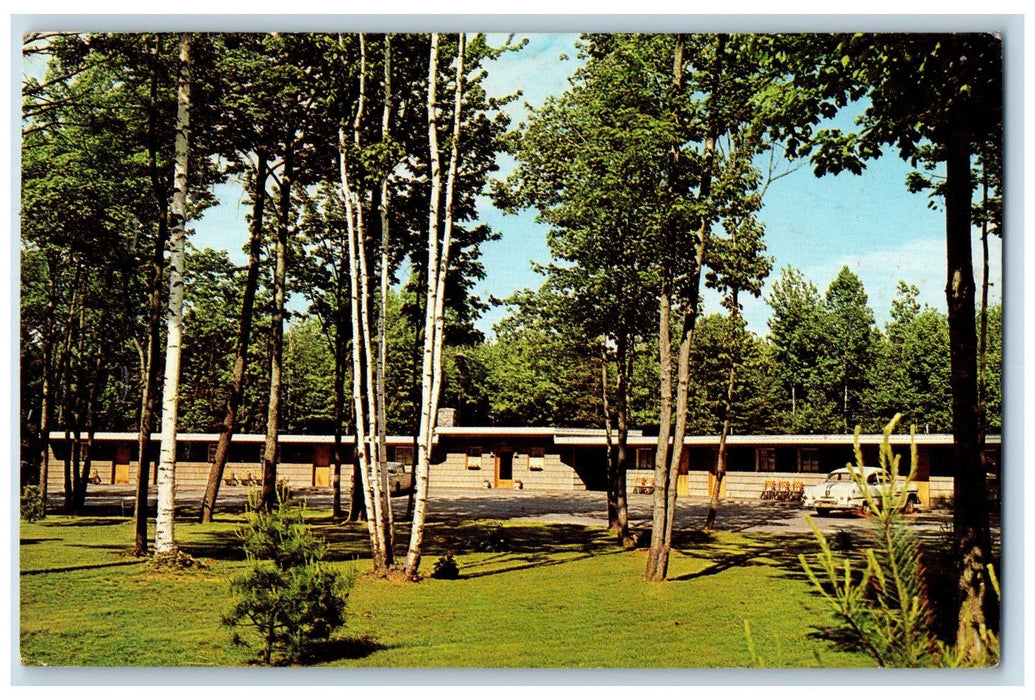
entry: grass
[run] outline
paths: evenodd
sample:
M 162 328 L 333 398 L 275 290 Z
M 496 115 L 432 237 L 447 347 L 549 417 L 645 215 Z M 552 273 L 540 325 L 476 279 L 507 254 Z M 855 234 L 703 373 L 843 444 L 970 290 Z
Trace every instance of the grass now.
M 349 598 L 347 626 L 319 650 L 312 665 L 348 667 L 595 668 L 733 668 L 755 666 L 744 631 L 745 620 L 750 623 L 755 650 L 769 667 L 872 667 L 864 655 L 839 649 L 823 632 L 833 620 L 800 571 L 796 553 L 815 548 L 809 538 L 686 533 L 676 542 L 666 583 L 643 583 L 645 550 L 623 551 L 602 528 L 546 524 L 503 524 L 510 552 L 481 552 L 478 547 L 501 523 L 457 519 L 430 523 L 422 572 L 429 574 L 437 557 L 451 551 L 460 566 L 459 580 L 425 579 L 418 584 L 359 576 Z M 44 521 L 20 526 L 20 651 L 24 666 L 243 666 L 251 663 L 248 650 L 234 647 L 218 619 L 229 606 L 228 581 L 244 564 L 235 533 L 242 520 L 229 517 L 211 525 L 177 522 L 176 538 L 182 548 L 205 564 L 203 568 L 179 571 L 159 570 L 128 555 L 134 534 L 127 518 L 50 516 Z M 311 523 L 329 543 L 328 565 L 365 572 L 369 567 L 365 525 L 334 523 L 326 514 L 315 513 Z

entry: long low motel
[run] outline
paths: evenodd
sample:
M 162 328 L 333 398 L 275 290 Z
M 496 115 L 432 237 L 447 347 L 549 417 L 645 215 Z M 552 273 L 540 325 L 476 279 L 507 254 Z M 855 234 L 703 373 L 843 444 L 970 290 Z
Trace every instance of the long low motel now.
M 603 430 L 554 428 L 439 427 L 432 457 L 429 489 L 522 489 L 538 491 L 603 491 L 606 487 L 606 437 Z M 732 435 L 727 438 L 727 474 L 722 486 L 725 498 L 759 498 L 767 481 L 796 482 L 806 486 L 823 480 L 826 473 L 854 461 L 854 435 Z M 296 488 L 330 488 L 334 436 L 280 435 L 277 476 Z M 942 502 L 952 496 L 952 435 L 943 434 L 917 434 L 917 480 L 922 503 Z M 91 452 L 91 481 L 102 484 L 136 484 L 138 468 L 136 433 L 96 433 Z M 689 436 L 684 439 L 678 483 L 678 495 L 696 497 L 708 496 L 719 443 L 718 436 Z M 176 468 L 176 489 L 204 489 L 219 434 L 178 434 Z M 223 478 L 244 481 L 261 479 L 260 458 L 266 438 L 261 434 L 235 434 Z M 630 461 L 627 477 L 629 491 L 646 491 L 652 480 L 657 437 L 634 431 L 629 435 Z M 68 444 L 60 434 L 51 437 L 51 460 L 48 475 L 48 492 L 61 492 L 64 487 L 65 460 L 69 457 Z M 411 465 L 416 461 L 413 437 L 391 435 L 387 440 L 389 460 Z M 998 475 L 1002 440 L 997 434 L 986 439 L 985 455 L 988 472 Z M 876 465 L 882 435 L 861 435 L 860 444 L 866 463 Z M 343 489 L 351 482 L 354 436 L 342 438 Z M 906 471 L 910 466 L 910 435 L 894 435 L 890 440 Z M 157 463 L 160 437 L 156 433 L 151 444 L 153 466 Z M 156 482 L 156 466 L 151 481 Z

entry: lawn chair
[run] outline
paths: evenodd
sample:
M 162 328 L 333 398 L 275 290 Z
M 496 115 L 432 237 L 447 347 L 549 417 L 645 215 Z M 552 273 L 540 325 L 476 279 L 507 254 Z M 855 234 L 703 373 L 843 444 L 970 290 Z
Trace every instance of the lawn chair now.
M 652 484 L 651 477 L 640 476 L 636 478 L 634 483 L 633 492 L 637 494 L 652 494 L 654 489 Z
M 235 473 L 231 472 L 229 476 L 224 479 L 224 483 L 228 486 L 239 486 L 240 482 Z
M 94 469 L 92 471 L 88 481 L 91 484 L 96 484 L 98 485 L 102 483 L 98 472 Z
M 785 501 L 790 499 L 791 495 L 791 485 L 789 481 L 781 480 L 777 487 L 776 496 L 776 500 Z
M 803 497 L 804 485 L 802 481 L 797 480 L 792 483 L 790 495 L 790 500 L 795 501 L 801 501 Z
M 776 496 L 776 481 L 768 478 L 764 483 L 763 489 L 760 498 L 763 500 L 773 500 Z

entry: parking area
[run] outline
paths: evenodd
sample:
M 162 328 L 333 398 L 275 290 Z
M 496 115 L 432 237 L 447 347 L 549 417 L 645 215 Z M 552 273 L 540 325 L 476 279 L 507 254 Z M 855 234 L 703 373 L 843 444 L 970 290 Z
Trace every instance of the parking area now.
M 573 524 L 596 526 L 607 525 L 606 499 L 604 492 L 536 492 L 520 490 L 433 489 L 429 495 L 428 510 L 429 516 Z M 722 501 L 718 510 L 715 528 L 728 531 L 782 534 L 804 534 L 811 531 L 806 514 L 826 533 L 869 528 L 868 519 L 852 513 L 836 513 L 823 517 L 804 510 L 794 503 L 750 499 Z M 904 517 L 917 532 L 925 537 L 946 537 L 951 533 L 952 513 L 948 508 L 922 508 Z M 112 486 L 92 486 L 86 504 L 114 514 L 131 514 L 134 493 L 131 488 Z M 682 497 L 677 501 L 675 528 L 691 530 L 703 527 L 709 506 L 707 499 Z M 653 495 L 630 494 L 628 500 L 630 526 L 634 529 L 649 529 L 653 503 Z M 228 487 L 220 491 L 219 510 L 240 512 L 246 503 L 247 489 L 243 487 Z M 331 509 L 332 495 L 328 489 L 305 489 L 293 492 L 296 497 L 304 498 L 311 509 Z M 188 512 L 197 508 L 202 496 L 201 490 L 177 490 L 177 510 Z M 393 507 L 398 515 L 405 512 L 406 496 L 393 498 Z M 51 508 L 60 508 L 61 500 L 51 493 Z M 153 510 L 156 493 L 152 488 L 150 502 Z M 992 524 L 998 530 L 998 520 Z

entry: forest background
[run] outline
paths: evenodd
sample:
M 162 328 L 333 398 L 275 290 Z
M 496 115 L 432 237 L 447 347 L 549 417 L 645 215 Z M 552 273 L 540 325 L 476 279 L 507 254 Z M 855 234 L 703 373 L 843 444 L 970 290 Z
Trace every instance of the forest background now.
M 937 200 L 906 188 L 914 168 L 890 151 L 860 172 L 816 177 L 805 161 L 776 161 L 757 218 L 766 229 L 759 255 L 767 267 L 757 294 L 740 294 L 745 369 L 737 388 L 740 407 L 731 426 L 735 432 L 844 432 L 859 424 L 875 430 L 898 410 L 928 433 L 949 430 L 948 355 L 944 308 L 944 217 Z M 551 258 L 546 223 L 537 220 L 535 208 L 518 208 L 505 215 L 485 190 L 477 194 L 471 228 L 488 227 L 483 240 L 469 249 L 462 297 L 454 299 L 456 319 L 446 351 L 443 406 L 456 409 L 459 423 L 470 425 L 600 426 L 603 413 L 599 352 L 587 338 L 564 334 L 540 313 L 545 300 L 537 296 Z M 185 322 L 194 330 L 185 338 L 180 429 L 189 432 L 214 432 L 222 419 L 223 388 L 232 365 L 233 331 L 240 309 L 239 280 L 246 258 L 250 201 L 238 174 L 208 186 L 210 203 L 190 225 Z M 284 432 L 328 433 L 333 407 L 333 349 L 313 301 L 321 290 L 305 280 L 303 271 L 289 287 L 283 426 Z M 504 53 L 488 67 L 483 86 L 491 98 L 522 94 L 499 107 L 516 128 L 550 96 L 561 95 L 579 64 L 575 34 L 529 34 L 522 50 Z M 388 310 L 389 432 L 412 433 L 416 418 L 414 387 L 419 322 L 408 260 L 404 258 L 396 271 Z M 732 332 L 713 283 L 703 292 L 702 327 L 695 339 L 695 354 L 704 370 L 693 376 L 691 432 L 717 433 L 722 423 L 731 353 L 722 351 Z M 988 235 L 990 329 L 988 371 L 990 428 L 997 429 L 1001 392 L 1001 239 Z M 657 352 L 648 335 L 635 354 L 641 361 L 633 402 L 634 424 L 648 429 L 656 421 L 657 379 L 650 365 Z M 133 430 L 136 406 L 119 400 L 132 376 L 133 357 L 121 361 L 96 424 L 110 430 Z M 270 365 L 260 343 L 249 359 L 247 387 L 255 391 L 243 403 L 242 432 L 262 432 L 266 411 L 262 376 Z M 270 280 L 264 277 L 259 291 L 258 337 L 268 335 Z M 501 151 L 496 157 L 498 180 L 514 172 L 515 157 Z M 848 130 L 857 111 L 845 110 L 830 125 Z M 30 56 L 24 69 L 29 76 L 41 69 Z M 501 46 L 507 35 L 488 35 L 489 45 Z M 981 280 L 981 255 L 975 255 L 975 278 Z M 981 230 L 975 229 L 974 250 L 981 250 Z M 22 398 L 32 402 L 33 390 L 24 385 Z M 22 380 L 33 382 L 42 375 L 27 371 Z M 31 407 L 23 406 L 23 416 L 31 424 Z M 853 348 L 838 342 L 851 337 Z

